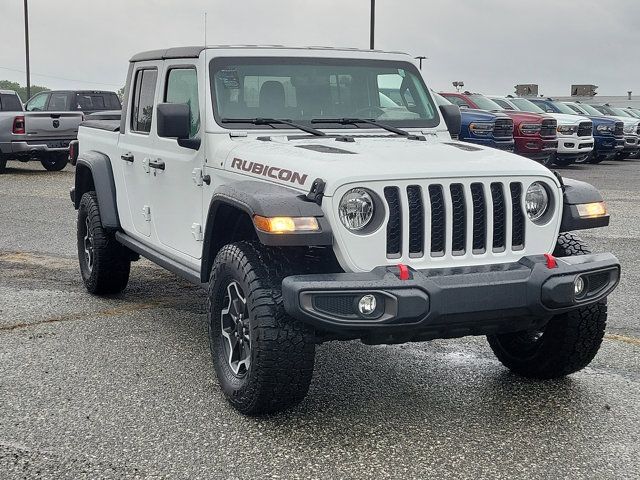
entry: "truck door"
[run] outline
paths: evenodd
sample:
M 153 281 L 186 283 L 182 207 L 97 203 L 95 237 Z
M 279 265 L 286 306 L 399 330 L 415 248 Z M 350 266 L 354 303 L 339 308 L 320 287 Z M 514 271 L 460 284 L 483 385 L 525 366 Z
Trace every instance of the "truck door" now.
M 158 138 L 158 156 L 153 160 L 162 167 L 152 171 L 152 208 L 154 212 L 153 227 L 157 235 L 159 243 L 158 248 L 170 254 L 179 252 L 195 259 L 202 258 L 202 201 L 203 197 L 202 178 L 202 171 L 204 163 L 204 148 L 197 149 L 180 146 L 175 138 Z M 200 100 L 204 96 L 199 94 L 199 86 L 202 90 L 205 85 L 198 85 L 198 72 L 196 65 L 176 60 L 165 62 L 161 83 L 161 93 L 158 102 L 187 104 L 190 108 L 191 131 L 189 136 L 194 139 L 203 137 L 200 121 L 200 112 L 204 105 Z
M 146 237 L 151 237 L 151 223 L 153 212 L 151 208 L 150 193 L 150 188 L 152 177 L 150 165 L 153 159 L 157 157 L 157 137 L 155 133 L 155 125 L 156 121 L 154 113 L 158 79 L 158 71 L 163 62 L 138 62 L 132 75 L 125 131 L 120 137 L 118 148 L 119 157 L 111 160 L 121 164 L 128 202 L 134 231 Z

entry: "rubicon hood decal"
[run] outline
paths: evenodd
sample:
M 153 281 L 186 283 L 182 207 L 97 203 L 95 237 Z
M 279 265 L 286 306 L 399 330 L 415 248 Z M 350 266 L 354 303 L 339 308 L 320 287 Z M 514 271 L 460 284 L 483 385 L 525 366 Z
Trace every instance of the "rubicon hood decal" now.
M 279 167 L 248 161 L 237 158 L 233 158 L 231 165 L 231 168 L 271 178 L 304 186 L 309 175 Z

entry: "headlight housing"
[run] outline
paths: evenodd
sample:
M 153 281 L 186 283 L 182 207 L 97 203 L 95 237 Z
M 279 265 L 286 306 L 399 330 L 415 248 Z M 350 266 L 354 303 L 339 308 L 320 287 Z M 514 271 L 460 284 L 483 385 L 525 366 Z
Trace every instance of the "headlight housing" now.
M 577 132 L 578 127 L 574 125 L 558 125 L 557 127 L 557 131 L 559 134 L 566 135 L 572 135 Z
M 371 194 L 366 189 L 360 188 L 355 188 L 346 192 L 340 201 L 338 209 L 339 217 L 343 225 L 350 231 L 360 231 L 370 224 L 374 214 L 374 202 Z
M 488 136 L 493 132 L 494 128 L 494 124 L 486 122 L 474 122 L 469 124 L 469 129 L 474 135 L 479 136 Z
M 613 125 L 601 124 L 596 127 L 596 131 L 603 133 L 614 133 L 615 131 L 615 126 Z
M 527 215 L 531 221 L 535 222 L 541 219 L 548 210 L 550 203 L 549 194 L 546 187 L 540 182 L 534 182 L 528 187 L 525 197 L 525 208 Z
M 522 135 L 535 135 L 540 133 L 541 129 L 541 124 L 528 124 L 524 123 L 519 126 L 519 129 Z
M 633 124 L 629 124 L 624 126 L 624 133 L 631 134 L 636 133 L 636 126 Z

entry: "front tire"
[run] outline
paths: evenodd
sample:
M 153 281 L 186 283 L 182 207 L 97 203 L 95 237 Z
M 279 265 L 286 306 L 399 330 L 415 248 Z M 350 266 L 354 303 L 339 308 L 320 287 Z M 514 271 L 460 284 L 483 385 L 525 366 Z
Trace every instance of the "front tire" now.
M 84 194 L 81 199 L 78 211 L 77 230 L 77 246 L 81 275 L 86 288 L 91 294 L 113 294 L 118 293 L 125 289 L 129 279 L 131 258 L 130 251 L 125 247 L 117 242 L 113 233 L 106 230 L 102 226 L 96 193 L 91 191 Z
M 247 415 L 256 415 L 277 412 L 298 404 L 306 396 L 313 374 L 315 347 L 313 332 L 305 325 L 287 315 L 284 309 L 281 288 L 282 278 L 295 272 L 292 260 L 280 250 L 246 242 L 239 242 L 223 247 L 217 255 L 210 277 L 208 301 L 208 321 L 210 345 L 214 366 L 221 389 L 230 404 L 240 412 Z
M 0 158 L 0 174 L 1 174 L 5 173 L 6 169 L 7 159 L 5 158 Z
M 63 170 L 66 166 L 68 162 L 68 153 L 57 153 L 42 159 L 41 163 L 44 168 L 49 171 L 59 171 Z
M 595 303 L 555 316 L 540 330 L 501 334 L 488 336 L 489 345 L 500 362 L 515 373 L 527 377 L 541 379 L 559 378 L 581 370 L 589 364 L 598 352 L 604 336 L 607 317 L 607 308 L 606 301 Z M 580 238 L 570 233 L 564 233 L 559 236 L 554 255 L 558 257 L 581 255 L 591 253 Z

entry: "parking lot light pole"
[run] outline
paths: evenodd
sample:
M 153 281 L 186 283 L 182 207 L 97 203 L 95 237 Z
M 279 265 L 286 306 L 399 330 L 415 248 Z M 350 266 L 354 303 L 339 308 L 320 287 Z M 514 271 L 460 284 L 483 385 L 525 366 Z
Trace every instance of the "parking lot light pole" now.
M 419 69 L 422 70 L 423 59 L 424 60 L 428 58 L 425 56 L 418 56 L 414 58 L 418 60 L 419 60 Z
M 375 34 L 375 0 L 371 0 L 370 19 L 370 49 L 374 51 L 375 40 L 374 42 Z
M 29 45 L 29 33 L 28 10 L 28 0 L 24 0 L 24 11 L 25 33 L 25 47 L 26 69 L 26 85 L 27 99 L 24 99 L 24 101 L 28 100 L 31 96 L 30 66 L 30 62 L 29 53 L 30 50 Z

